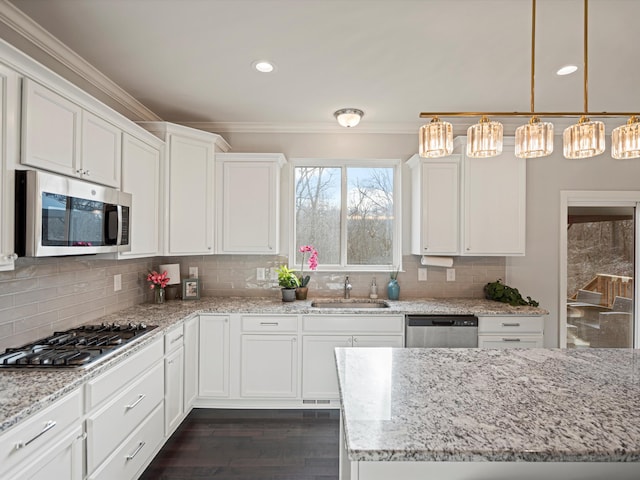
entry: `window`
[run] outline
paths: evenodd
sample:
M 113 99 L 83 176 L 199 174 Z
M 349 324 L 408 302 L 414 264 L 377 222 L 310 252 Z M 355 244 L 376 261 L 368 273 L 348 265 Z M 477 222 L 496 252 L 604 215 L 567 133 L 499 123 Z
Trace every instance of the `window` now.
M 360 271 L 390 271 L 401 264 L 399 206 L 400 162 L 396 160 L 294 160 L 293 190 L 295 201 L 292 242 L 290 246 L 290 259 L 295 259 L 295 265 L 300 265 L 301 257 L 297 250 L 300 245 L 312 245 L 319 251 L 319 269 L 326 271 L 337 270 Z

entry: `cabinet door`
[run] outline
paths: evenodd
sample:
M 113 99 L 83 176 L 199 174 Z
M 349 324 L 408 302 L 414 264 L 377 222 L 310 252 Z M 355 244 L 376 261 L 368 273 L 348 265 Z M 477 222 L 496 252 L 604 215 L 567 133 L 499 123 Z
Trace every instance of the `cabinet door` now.
M 260 254 L 277 252 L 278 216 L 278 182 L 279 168 L 277 164 L 264 162 L 224 161 L 222 168 L 222 182 L 218 185 L 222 190 L 222 196 L 221 207 L 222 211 L 219 232 L 221 236 L 221 253 L 233 253 Z
M 524 255 L 525 247 L 526 159 L 517 158 L 512 152 L 505 152 L 498 156 L 484 159 L 464 158 L 463 172 L 464 184 L 463 194 L 464 198 L 464 227 L 463 255 Z
M 518 336 L 514 335 L 478 335 L 478 344 L 479 348 L 492 348 L 496 349 L 509 348 L 539 348 L 543 347 L 543 336 L 539 335 Z
M 208 142 L 172 134 L 169 138 L 169 190 L 168 201 L 169 205 L 168 254 L 213 254 L 213 144 Z
M 184 363 L 184 348 L 180 347 L 165 359 L 165 435 L 168 436 L 175 430 L 181 421 L 184 410 L 184 385 L 183 381 Z
M 159 150 L 125 133 L 123 140 L 122 173 L 122 191 L 132 194 L 132 216 L 130 228 L 131 234 L 131 251 L 122 253 L 122 257 L 144 257 L 161 255 L 160 236 L 160 167 L 161 155 Z
M 297 335 L 242 335 L 241 342 L 241 366 L 240 393 L 242 397 L 281 398 L 293 398 L 297 397 L 298 359 Z
M 199 395 L 205 397 L 229 397 L 229 316 L 200 315 L 199 322 Z
M 459 250 L 458 244 L 459 240 L 459 164 L 454 162 L 444 162 L 432 163 L 424 162 L 422 172 L 422 214 L 421 231 L 422 245 L 421 254 L 428 255 L 457 254 Z
M 184 404 L 185 412 L 189 411 L 197 395 L 198 389 L 198 318 L 195 317 L 185 322 L 184 329 Z
M 387 336 L 371 335 L 357 335 L 353 337 L 353 347 L 382 347 L 403 348 L 403 339 L 402 335 L 391 335 Z
M 117 188 L 120 188 L 121 178 L 122 132 L 119 128 L 86 111 L 82 111 L 81 174 L 82 178 L 88 181 L 99 183 Z
M 351 335 L 304 335 L 302 339 L 302 393 L 303 399 L 339 399 L 339 392 L 334 351 L 335 347 L 349 347 L 353 345 Z
M 25 470 L 18 469 L 15 476 L 11 475 L 2 478 L 12 478 L 30 480 L 47 480 L 56 479 L 81 480 L 83 473 L 83 459 L 82 452 L 83 448 L 82 435 L 82 430 L 79 425 L 60 438 L 45 452 L 40 451 L 38 455 L 30 459 Z
M 53 171 L 70 176 L 80 176 L 80 163 L 79 159 L 80 149 L 81 107 L 46 88 L 28 79 L 23 79 L 22 155 L 21 162 L 24 164 Z

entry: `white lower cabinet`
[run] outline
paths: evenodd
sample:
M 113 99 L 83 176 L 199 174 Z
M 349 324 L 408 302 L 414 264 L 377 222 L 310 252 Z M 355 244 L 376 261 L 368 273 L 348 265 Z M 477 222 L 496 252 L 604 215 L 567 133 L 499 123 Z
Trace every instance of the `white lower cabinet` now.
M 170 436 L 183 419 L 184 409 L 184 379 L 183 375 L 184 369 L 184 347 L 180 346 L 179 348 L 167 356 L 165 360 L 165 435 Z
M 214 315 L 200 314 L 199 319 L 199 370 L 198 374 L 199 396 L 206 397 L 229 397 L 229 342 L 229 315 Z
M 544 316 L 514 316 L 478 316 L 478 344 L 479 348 L 536 348 L 543 347 L 544 343 Z
M 184 326 L 184 406 L 186 413 L 190 410 L 198 394 L 198 354 L 199 318 L 196 316 L 185 321 Z

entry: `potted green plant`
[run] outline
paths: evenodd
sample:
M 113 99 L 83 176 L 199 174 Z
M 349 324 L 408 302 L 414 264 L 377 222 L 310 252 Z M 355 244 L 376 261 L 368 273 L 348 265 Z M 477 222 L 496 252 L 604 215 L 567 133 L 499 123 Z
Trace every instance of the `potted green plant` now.
M 298 278 L 293 270 L 289 269 L 286 265 L 282 265 L 276 269 L 278 276 L 278 283 L 281 288 L 282 294 L 282 300 L 286 302 L 293 301 L 295 300 L 295 293 L 296 289 L 300 284 Z

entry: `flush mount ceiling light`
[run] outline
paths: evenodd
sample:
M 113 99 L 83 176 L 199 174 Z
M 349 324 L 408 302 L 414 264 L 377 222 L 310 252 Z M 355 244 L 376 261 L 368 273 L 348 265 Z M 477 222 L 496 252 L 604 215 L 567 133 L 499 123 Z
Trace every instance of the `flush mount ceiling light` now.
M 431 125 L 449 125 L 438 117 L 481 117 L 480 122 L 467 130 L 467 153 L 468 157 L 483 158 L 499 155 L 502 150 L 502 142 L 503 128 L 500 122 L 490 120 L 489 117 L 530 117 L 529 123 L 518 128 L 515 135 L 515 154 L 522 158 L 534 158 L 550 155 L 553 150 L 553 127 L 551 123 L 541 121 L 541 117 L 578 117 L 579 121 L 565 130 L 563 137 L 563 150 L 565 158 L 588 158 L 601 154 L 604 150 L 604 123 L 592 120 L 588 117 L 631 117 L 626 125 L 616 128 L 612 133 L 612 158 L 640 158 L 640 113 L 618 112 L 588 112 L 588 0 L 584 0 L 584 80 L 583 84 L 584 100 L 584 110 L 580 112 L 534 112 L 535 38 L 536 0 L 532 0 L 532 24 L 530 112 L 420 112 L 420 118 L 433 118 L 432 123 L 422 126 L 419 132 L 419 149 L 422 156 L 432 157 L 448 155 L 452 152 L 443 146 L 446 142 L 446 136 L 434 147 L 434 135 L 429 135 Z
M 345 108 L 337 110 L 335 113 L 334 111 L 334 116 L 340 125 L 344 127 L 349 128 L 357 126 L 364 114 L 363 110 L 352 108 Z
M 275 68 L 274 64 L 268 61 L 256 61 L 252 64 L 254 69 L 261 73 L 269 73 L 274 72 Z

